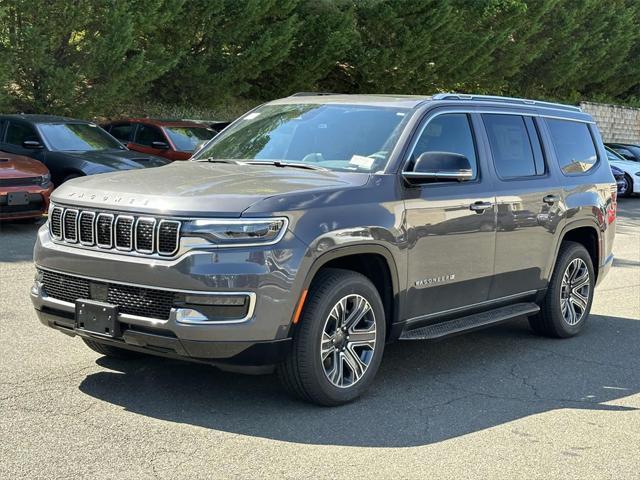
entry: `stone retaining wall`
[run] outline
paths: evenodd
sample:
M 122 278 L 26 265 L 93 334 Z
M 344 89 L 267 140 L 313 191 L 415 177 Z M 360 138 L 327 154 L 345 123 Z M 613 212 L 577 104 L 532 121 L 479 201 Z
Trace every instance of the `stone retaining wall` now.
M 584 111 L 592 115 L 596 122 L 605 142 L 614 142 L 640 144 L 640 109 L 620 106 L 586 102 L 579 104 Z

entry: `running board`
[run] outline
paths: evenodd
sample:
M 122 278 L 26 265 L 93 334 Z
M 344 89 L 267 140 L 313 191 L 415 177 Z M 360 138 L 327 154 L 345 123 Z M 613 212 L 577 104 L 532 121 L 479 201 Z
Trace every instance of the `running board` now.
M 532 315 L 540 311 L 539 306 L 534 303 L 518 303 L 488 311 L 451 320 L 435 324 L 404 331 L 400 336 L 399 340 L 434 340 L 491 326 L 510 320 L 517 317 Z

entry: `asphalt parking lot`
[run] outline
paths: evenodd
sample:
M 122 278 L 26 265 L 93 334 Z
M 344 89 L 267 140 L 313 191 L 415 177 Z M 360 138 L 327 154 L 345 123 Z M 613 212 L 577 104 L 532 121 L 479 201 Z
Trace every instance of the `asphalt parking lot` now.
M 39 325 L 27 295 L 33 278 L 31 255 L 37 225 L 26 223 L 4 224 L 0 233 L 0 478 L 323 478 L 447 478 L 638 479 L 640 461 L 640 199 L 620 200 L 614 268 L 596 293 L 588 328 L 581 336 L 564 341 L 534 337 L 523 320 L 438 343 L 397 343 L 388 347 L 375 386 L 361 401 L 335 409 L 314 407 L 286 397 L 274 377 L 250 377 L 221 372 L 211 367 L 153 358 L 124 362 L 99 357 L 79 341 Z

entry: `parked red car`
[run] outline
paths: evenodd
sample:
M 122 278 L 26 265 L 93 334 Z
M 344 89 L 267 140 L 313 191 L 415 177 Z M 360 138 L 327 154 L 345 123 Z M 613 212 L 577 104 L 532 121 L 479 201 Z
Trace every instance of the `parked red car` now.
M 116 121 L 103 125 L 103 128 L 132 150 L 164 157 L 170 160 L 185 160 L 190 158 L 195 150 L 204 142 L 215 136 L 217 132 L 208 126 L 198 122 L 181 120 L 164 120 L 145 118 L 141 119 L 125 119 Z
M 49 198 L 53 188 L 49 171 L 45 165 L 38 161 L 27 157 L 8 153 L 0 151 L 0 220 L 31 218 L 37 218 L 47 211 L 49 203 Z

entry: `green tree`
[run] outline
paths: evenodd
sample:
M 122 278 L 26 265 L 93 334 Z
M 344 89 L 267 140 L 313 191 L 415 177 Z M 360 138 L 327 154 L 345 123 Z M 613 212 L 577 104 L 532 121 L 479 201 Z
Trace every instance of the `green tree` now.
M 108 112 L 113 106 L 145 91 L 149 82 L 168 70 L 176 62 L 170 52 L 171 46 L 156 45 L 153 40 L 152 30 L 172 19 L 172 10 L 181 5 L 177 1 L 135 0 L 127 2 L 111 2 L 104 0 L 49 1 L 45 0 L 4 0 L 1 7 L 6 13 L 0 28 L 1 43 L 6 46 L 2 55 L 10 66 L 11 79 L 5 90 L 9 90 L 15 109 L 20 111 L 83 115 L 99 112 Z

